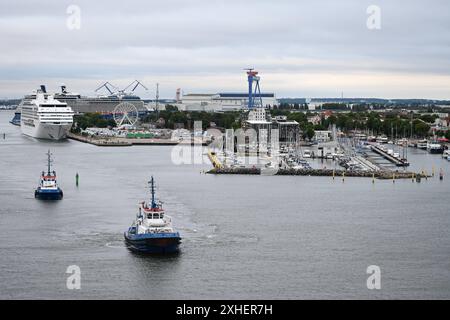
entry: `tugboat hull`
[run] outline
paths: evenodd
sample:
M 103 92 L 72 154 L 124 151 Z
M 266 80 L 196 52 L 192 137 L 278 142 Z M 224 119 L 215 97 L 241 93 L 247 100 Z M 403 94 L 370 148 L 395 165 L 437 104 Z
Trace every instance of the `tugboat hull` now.
M 181 238 L 178 232 L 172 233 L 150 234 L 131 234 L 128 232 L 124 233 L 125 242 L 130 250 L 137 252 L 146 253 L 173 253 L 178 252 Z
M 58 190 L 45 190 L 39 189 L 35 190 L 35 197 L 36 199 L 45 200 L 60 200 L 63 198 L 63 194 L 62 190 L 58 188 Z

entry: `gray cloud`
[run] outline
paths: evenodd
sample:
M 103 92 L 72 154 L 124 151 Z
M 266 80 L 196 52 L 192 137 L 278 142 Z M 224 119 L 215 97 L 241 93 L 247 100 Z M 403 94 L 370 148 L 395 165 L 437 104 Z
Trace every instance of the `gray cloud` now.
M 368 1 L 349 0 L 340 2 L 328 0 L 305 2 L 293 1 L 199 1 L 56 1 L 44 0 L 32 2 L 19 0 L 11 3 L 0 2 L 0 96 L 23 95 L 41 82 L 56 85 L 63 80 L 83 93 L 91 93 L 95 85 L 104 80 L 123 82 L 136 77 L 151 82 L 162 82 L 162 95 L 171 96 L 178 86 L 190 91 L 245 90 L 245 78 L 242 69 L 251 65 L 261 71 L 264 89 L 274 91 L 280 96 L 314 96 L 337 95 L 342 89 L 354 95 L 450 98 L 450 45 L 450 4 L 446 1 Z M 81 29 L 72 31 L 66 28 L 66 8 L 73 3 L 81 8 Z M 366 26 L 367 8 L 371 3 L 381 7 L 381 30 L 368 30 Z M 393 92 L 391 80 L 407 79 L 409 83 Z M 322 77 L 323 81 L 314 85 L 310 80 Z M 381 81 L 374 86 L 370 76 Z M 331 81 L 334 76 L 338 83 Z

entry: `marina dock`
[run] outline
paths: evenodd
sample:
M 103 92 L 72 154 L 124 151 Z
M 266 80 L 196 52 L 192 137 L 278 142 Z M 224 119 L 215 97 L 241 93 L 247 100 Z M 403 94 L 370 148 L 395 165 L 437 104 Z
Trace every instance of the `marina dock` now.
M 309 176 L 327 176 L 335 178 L 356 177 L 361 177 L 386 180 L 391 179 L 395 181 L 397 179 L 416 179 L 433 177 L 424 172 L 418 173 L 409 171 L 387 170 L 380 168 L 362 157 L 355 157 L 354 160 L 361 164 L 362 168 L 366 168 L 363 170 L 322 168 L 290 168 L 286 167 L 274 168 L 275 167 L 267 168 L 255 165 L 253 166 L 228 166 L 221 162 L 215 152 L 210 151 L 206 154 L 214 167 L 206 173 L 213 174 L 255 175 L 286 175 Z
M 360 156 L 356 156 L 352 159 L 354 159 L 354 161 L 358 162 L 361 167 L 365 168 L 370 171 L 380 171 L 381 169 L 381 168 L 370 161 Z
M 371 150 L 376 153 L 380 155 L 397 166 L 402 167 L 409 166 L 409 163 L 404 159 L 400 159 L 395 157 L 376 145 L 371 145 Z

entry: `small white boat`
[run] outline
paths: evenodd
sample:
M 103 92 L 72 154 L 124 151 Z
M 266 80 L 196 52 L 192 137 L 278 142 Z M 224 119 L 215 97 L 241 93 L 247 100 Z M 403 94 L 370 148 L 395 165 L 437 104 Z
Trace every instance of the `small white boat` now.
M 333 159 L 333 154 L 329 152 L 325 154 L 325 158 L 328 159 Z
M 279 167 L 275 164 L 271 162 L 269 162 L 263 167 L 261 167 L 260 171 L 260 175 L 267 176 L 269 176 L 276 175 L 279 169 Z
M 408 146 L 408 140 L 405 138 L 401 138 L 403 139 L 400 139 L 397 141 L 397 145 L 404 146 Z
M 418 141 L 417 146 L 418 149 L 427 150 L 427 142 L 428 144 L 427 140 L 420 140 L 422 141 Z
M 310 150 L 304 150 L 303 154 L 303 158 L 311 158 L 312 156 L 312 154 Z
M 427 151 L 432 154 L 438 154 L 443 152 L 444 151 L 444 147 L 440 144 L 436 142 L 431 142 L 427 144 Z
M 379 136 L 381 137 L 377 137 L 376 142 L 380 143 L 381 144 L 389 143 L 388 142 L 388 138 L 385 136 Z

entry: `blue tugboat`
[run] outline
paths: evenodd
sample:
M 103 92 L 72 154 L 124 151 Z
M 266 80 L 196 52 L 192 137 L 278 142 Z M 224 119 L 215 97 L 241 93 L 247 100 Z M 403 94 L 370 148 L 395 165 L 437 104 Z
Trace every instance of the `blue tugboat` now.
M 124 234 L 125 241 L 129 249 L 136 252 L 147 253 L 171 253 L 178 252 L 181 239 L 179 232 L 175 231 L 172 225 L 171 218 L 165 214 L 161 202 L 157 203 L 155 199 L 155 193 L 154 180 L 152 176 L 150 183 L 149 181 L 152 196 L 150 206 L 145 202 L 141 202 L 139 206 L 139 210 L 136 218 L 132 225 Z
M 35 192 L 35 198 L 43 200 L 61 200 L 63 197 L 63 191 L 59 187 L 57 183 L 56 175 L 56 171 L 51 171 L 51 164 L 52 162 L 50 150 L 49 149 L 47 154 L 48 158 L 48 169 L 46 174 L 43 170 L 41 175 L 39 185 Z

